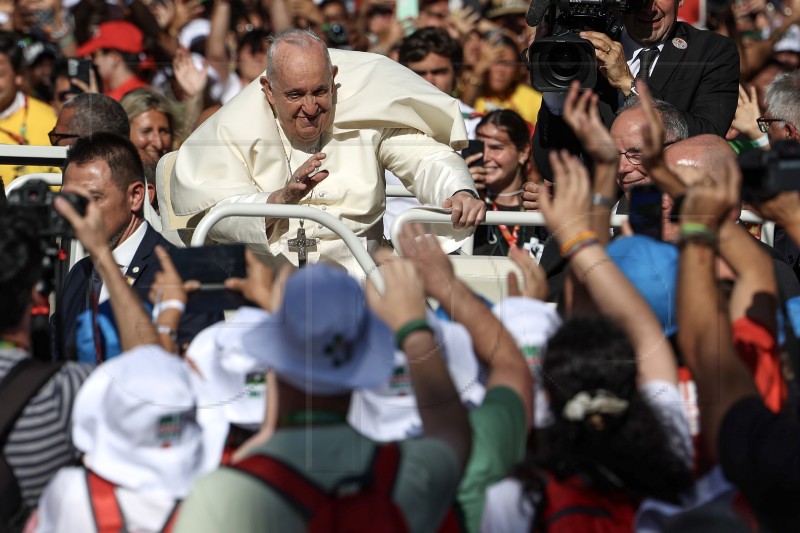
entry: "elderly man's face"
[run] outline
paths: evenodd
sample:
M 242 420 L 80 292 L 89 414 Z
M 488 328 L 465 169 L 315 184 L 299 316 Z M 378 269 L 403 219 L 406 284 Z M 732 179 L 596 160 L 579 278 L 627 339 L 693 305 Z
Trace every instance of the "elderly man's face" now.
M 266 93 L 268 101 L 276 110 L 280 124 L 290 139 L 306 142 L 315 142 L 333 122 L 335 97 L 334 79 L 338 68 L 334 66 L 329 72 L 323 48 L 316 46 L 312 48 L 300 48 L 288 43 L 281 43 L 275 54 L 275 79 L 261 78 L 261 83 Z
M 622 112 L 614 121 L 610 130 L 611 135 L 619 152 L 625 154 L 620 157 L 617 180 L 620 187 L 627 193 L 632 186 L 651 183 L 650 179 L 641 163 L 641 151 L 643 144 L 643 139 L 641 131 L 641 126 L 645 119 L 643 112 L 638 108 L 633 108 Z
M 661 42 L 671 31 L 676 24 L 678 7 L 682 4 L 682 0 L 645 0 L 643 7 L 636 13 L 622 15 L 621 18 L 628 33 L 636 42 L 644 46 Z

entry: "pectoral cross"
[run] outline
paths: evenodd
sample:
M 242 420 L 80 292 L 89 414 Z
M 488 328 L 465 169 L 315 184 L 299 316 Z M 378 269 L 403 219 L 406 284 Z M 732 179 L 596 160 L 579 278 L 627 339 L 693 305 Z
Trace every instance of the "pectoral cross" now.
M 297 235 L 295 239 L 289 239 L 288 241 L 289 251 L 298 253 L 299 266 L 304 266 L 307 261 L 307 251 L 312 251 L 316 250 L 316 238 L 307 239 L 301 220 L 301 224 L 297 231 Z

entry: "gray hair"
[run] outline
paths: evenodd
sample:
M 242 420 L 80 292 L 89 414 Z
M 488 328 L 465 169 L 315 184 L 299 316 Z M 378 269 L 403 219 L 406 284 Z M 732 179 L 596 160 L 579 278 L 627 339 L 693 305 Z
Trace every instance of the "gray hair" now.
M 130 134 L 130 126 L 128 117 L 123 107 L 115 100 L 108 96 L 96 93 L 81 93 L 65 103 L 61 109 L 73 109 L 75 114 L 70 118 L 68 127 L 70 133 L 82 136 L 87 136 L 99 132 L 110 132 L 128 138 Z
M 275 56 L 279 44 L 284 43 L 303 49 L 309 49 L 317 46 L 322 48 L 327 65 L 328 72 L 332 73 L 332 63 L 328 52 L 327 45 L 313 32 L 309 30 L 290 28 L 269 37 L 270 46 L 267 52 L 266 67 L 266 76 L 269 81 L 274 80 L 276 75 L 275 64 Z
M 797 127 L 800 127 L 800 107 L 797 106 L 800 101 L 800 71 L 795 71 L 778 74 L 773 81 L 767 86 L 765 96 L 765 102 L 767 107 L 767 111 L 772 117 L 784 120 L 792 124 Z
M 671 144 L 689 138 L 689 133 L 688 124 L 682 113 L 672 104 L 663 100 L 653 99 L 652 102 L 653 107 L 660 113 L 664 127 L 664 144 Z M 617 112 L 617 116 L 626 110 L 639 108 L 641 104 L 639 97 L 635 95 L 630 95 L 625 101 L 623 105 Z

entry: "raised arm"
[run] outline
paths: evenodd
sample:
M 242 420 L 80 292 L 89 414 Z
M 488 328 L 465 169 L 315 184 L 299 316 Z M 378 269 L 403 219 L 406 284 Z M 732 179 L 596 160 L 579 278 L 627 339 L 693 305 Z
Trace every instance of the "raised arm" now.
M 55 208 L 72 226 L 78 239 L 90 255 L 93 263 L 109 292 L 112 311 L 116 317 L 125 317 L 117 321 L 117 326 L 122 350 L 127 351 L 141 345 L 159 343 L 156 331 L 150 317 L 145 310 L 138 296 L 122 275 L 113 257 L 106 238 L 101 213 L 96 205 L 90 201 L 87 206 L 86 215 L 82 218 L 68 201 L 60 197 L 55 200 Z
M 378 316 L 385 321 L 395 335 L 404 330 L 397 340 L 400 348 L 404 351 L 408 359 L 411 383 L 416 399 L 425 434 L 439 439 L 449 445 L 456 455 L 462 468 L 466 466 L 471 450 L 471 431 L 466 411 L 440 354 L 431 329 L 420 325 L 425 321 L 425 296 L 422 284 L 416 274 L 413 264 L 384 254 L 375 258 L 382 263 L 380 269 L 386 283 L 385 293 L 380 296 L 372 283 L 368 281 L 366 294 L 369 305 Z M 408 329 L 415 324 L 419 327 Z
M 570 267 L 578 280 L 582 282 L 600 312 L 625 331 L 633 345 L 639 362 L 639 377 L 641 384 L 658 379 L 677 385 L 677 369 L 674 355 L 670 346 L 664 337 L 660 324 L 645 300 L 621 272 L 598 243 L 598 236 L 591 231 L 589 219 L 591 187 L 586 169 L 577 158 L 564 151 L 551 153 L 550 162 L 558 183 L 554 199 L 544 198 L 542 202 L 542 212 L 550 229 L 561 244 L 562 254 L 569 259 Z
M 726 215 L 739 198 L 735 183 L 716 183 L 708 179 L 689 188 L 681 212 L 681 249 L 678 288 L 678 338 L 682 356 L 691 370 L 697 388 L 701 411 L 702 433 L 707 440 L 709 452 L 715 457 L 717 453 L 717 439 L 720 426 L 726 413 L 735 402 L 744 397 L 758 394 L 750 374 L 734 351 L 731 323 L 726 307 L 720 297 L 716 276 L 715 232 L 719 229 Z
M 480 361 L 490 369 L 487 387 L 505 386 L 515 391 L 521 399 L 526 411 L 526 420 L 531 420 L 533 411 L 532 378 L 525 361 L 514 339 L 486 305 L 478 299 L 464 283 L 456 278 L 451 264 L 434 236 L 425 234 L 420 226 L 409 225 L 403 228 L 400 243 L 404 256 L 412 260 L 420 277 L 423 281 L 426 293 L 436 299 L 453 320 L 463 324 L 470 334 L 475 352 Z
M 611 211 L 615 204 L 617 190 L 616 179 L 620 155 L 610 134 L 599 115 L 599 97 L 590 90 L 586 90 L 579 96 L 579 84 L 576 80 L 572 85 L 565 101 L 563 114 L 564 120 L 579 140 L 585 152 L 593 159 L 595 169 L 592 182 L 591 229 L 597 232 L 600 243 L 604 245 L 608 243 L 610 237 L 609 222 Z

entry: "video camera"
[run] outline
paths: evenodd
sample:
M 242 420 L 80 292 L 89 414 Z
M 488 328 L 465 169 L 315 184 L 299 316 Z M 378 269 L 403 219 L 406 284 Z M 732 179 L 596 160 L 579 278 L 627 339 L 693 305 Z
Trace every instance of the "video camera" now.
M 797 140 L 781 140 L 773 143 L 771 151 L 753 150 L 742 153 L 739 157 L 739 163 L 742 174 L 742 199 L 752 203 L 758 203 L 769 199 L 782 192 L 800 190 L 800 145 Z
M 77 194 L 53 192 L 45 182 L 40 180 L 33 180 L 8 193 L 8 205 L 18 206 L 25 209 L 36 221 L 38 235 L 42 239 L 53 239 L 57 237 L 73 238 L 74 234 L 70 224 L 55 211 L 53 203 L 57 196 L 61 196 L 67 199 L 81 216 L 84 216 L 88 202 L 86 198 Z
M 597 81 L 597 66 L 594 47 L 590 41 L 581 38 L 578 34 L 588 28 L 605 34 L 618 41 L 622 25 L 617 16 L 621 13 L 631 13 L 639 11 L 643 5 L 643 0 L 532 0 L 526 19 L 529 26 L 538 26 L 546 15 L 549 26 L 553 29 L 550 36 L 538 39 L 531 44 L 523 58 L 530 73 L 531 85 L 541 92 L 567 91 L 574 79 L 581 83 L 581 88 L 593 88 Z

